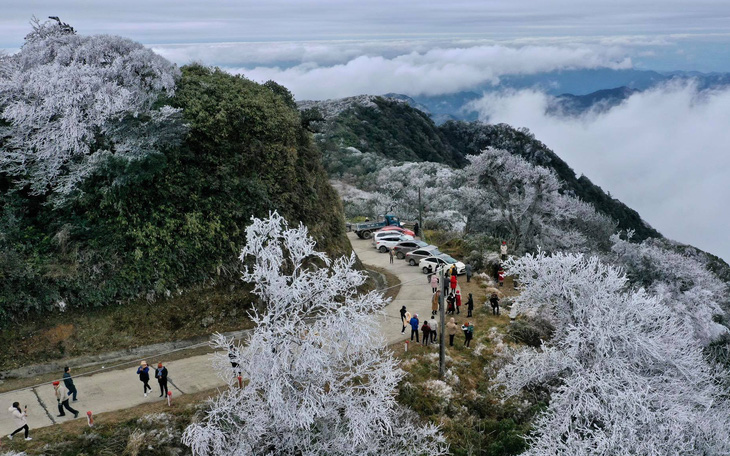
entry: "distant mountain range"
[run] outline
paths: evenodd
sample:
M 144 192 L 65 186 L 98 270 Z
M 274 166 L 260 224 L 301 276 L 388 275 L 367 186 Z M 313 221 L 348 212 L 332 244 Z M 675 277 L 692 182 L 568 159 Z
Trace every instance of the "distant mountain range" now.
M 412 96 L 390 93 L 382 95 L 389 98 L 398 98 L 406 100 L 411 106 L 428 113 L 436 124 L 442 124 L 450 120 L 477 120 L 477 113 L 468 106 L 470 102 L 481 98 L 484 94 L 509 90 L 535 89 L 555 97 L 548 109 L 549 113 L 559 115 L 578 115 L 592 109 L 606 110 L 617 105 L 635 93 L 673 82 L 683 83 L 691 81 L 701 90 L 720 88 L 730 85 L 730 73 L 706 73 L 677 71 L 664 73 L 646 70 L 627 70 L 594 69 L 590 70 L 569 70 L 527 75 L 513 75 L 503 77 L 498 85 L 484 85 L 469 91 L 463 91 L 450 94 L 430 96 L 420 95 Z

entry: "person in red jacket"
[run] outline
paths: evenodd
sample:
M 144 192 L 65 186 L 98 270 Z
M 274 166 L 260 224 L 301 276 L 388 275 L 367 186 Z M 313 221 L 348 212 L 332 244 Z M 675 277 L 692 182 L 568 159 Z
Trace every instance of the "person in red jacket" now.
M 501 288 L 504 284 L 505 274 L 506 276 L 505 272 L 501 266 L 500 267 L 498 271 L 498 277 L 499 285 Z
M 456 301 L 456 314 L 460 314 L 460 308 L 462 304 L 462 298 L 459 290 L 457 290 L 456 293 L 455 297 Z
M 457 286 L 457 278 L 456 274 L 452 274 L 450 280 L 450 286 L 451 288 L 450 292 L 453 296 L 455 294 Z

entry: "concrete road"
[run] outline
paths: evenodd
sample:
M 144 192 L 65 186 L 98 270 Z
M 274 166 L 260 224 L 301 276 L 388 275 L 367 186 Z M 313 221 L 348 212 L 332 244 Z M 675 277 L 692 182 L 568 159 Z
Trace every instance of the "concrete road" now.
M 410 325 L 406 329 L 405 334 L 401 334 L 402 326 L 400 316 L 400 308 L 405 305 L 410 314 L 418 313 L 421 323 L 425 317 L 431 318 L 431 306 L 432 290 L 425 274 L 416 266 L 411 266 L 404 260 L 394 259 L 394 264 L 389 265 L 389 254 L 379 252 L 372 247 L 371 240 L 360 239 L 351 231 L 348 236 L 355 252 L 359 258 L 366 266 L 371 265 L 386 269 L 396 275 L 402 283 L 401 287 L 396 297 L 385 309 L 386 315 L 379 318 L 381 331 L 388 345 L 410 339 Z M 463 275 L 459 280 L 465 280 Z
M 137 366 L 124 369 L 107 371 L 88 376 L 80 377 L 74 380 L 78 393 L 78 401 L 68 403 L 80 413 L 78 420 L 86 420 L 86 413 L 91 410 L 94 414 L 127 408 L 146 403 L 161 401 L 158 383 L 154 378 L 153 368 L 158 360 L 150 358 L 150 385 L 153 389 L 148 393 L 148 397 L 143 397 L 143 386 L 136 374 Z M 28 405 L 28 421 L 32 438 L 33 429 L 43 427 L 73 419 L 73 415 L 66 410 L 66 417 L 57 417 L 58 413 L 54 390 L 50 383 L 33 389 L 0 394 L 0 438 L 6 439 L 7 434 L 15 430 L 16 426 L 8 408 L 17 400 L 21 406 Z M 169 373 L 168 389 L 173 393 L 173 399 L 181 394 L 192 393 L 223 386 L 223 382 L 212 368 L 211 355 L 207 354 L 171 361 L 165 364 Z M 21 432 L 13 438 L 23 438 Z
M 394 259 L 394 265 L 389 265 L 389 255 L 380 253 L 373 248 L 369 240 L 361 240 L 353 233 L 348 233 L 353 249 L 364 264 L 388 269 L 400 279 L 402 285 L 397 296 L 385 309 L 386 315 L 378 318 L 384 339 L 390 344 L 410 339 L 410 327 L 406 327 L 406 334 L 401 334 L 402 327 L 399 310 L 404 304 L 409 312 L 419 314 L 420 320 L 431 315 L 431 288 L 425 275 L 416 267 L 411 267 L 403 260 Z M 142 392 L 142 385 L 136 374 L 137 365 L 124 369 L 105 371 L 73 380 L 79 392 L 77 402 L 70 402 L 71 407 L 80 411 L 79 419 L 85 420 L 87 410 L 94 414 L 127 408 L 160 400 L 158 385 L 152 373 L 158 359 L 149 358 L 151 376 L 150 385 L 154 388 L 145 399 Z M 48 384 L 33 389 L 0 394 L 0 439 L 17 428 L 8 409 L 14 401 L 20 402 L 21 406 L 28 405 L 28 423 L 31 430 L 74 419 L 68 411 L 65 417 L 58 417 L 57 403 L 52 385 Z M 177 395 L 192 393 L 223 386 L 223 382 L 212 368 L 211 355 L 200 355 L 164 363 L 169 371 L 169 388 L 173 393 L 173 400 Z

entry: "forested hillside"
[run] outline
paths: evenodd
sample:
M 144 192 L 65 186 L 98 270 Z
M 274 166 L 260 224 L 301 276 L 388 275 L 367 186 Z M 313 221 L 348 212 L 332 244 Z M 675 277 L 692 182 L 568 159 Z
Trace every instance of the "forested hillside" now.
M 479 153 L 489 147 L 501 149 L 522 157 L 533 164 L 546 167 L 554 171 L 563 184 L 562 191 L 594 205 L 596 209 L 617 221 L 619 229 L 634 230 L 636 239 L 642 240 L 651 237 L 662 237 L 659 233 L 641 219 L 638 213 L 605 192 L 584 176 L 577 177 L 567 163 L 525 129 L 516 129 L 506 124 L 492 125 L 476 122 L 450 121 L 438 126 L 424 113 L 410 106 L 405 101 L 378 97 L 355 97 L 350 99 L 300 103 L 300 108 L 318 108 L 323 117 L 319 142 L 327 158 L 325 165 L 332 176 L 369 171 L 354 169 L 342 149 L 352 147 L 364 153 L 368 152 L 397 161 L 427 161 L 446 164 L 458 168 L 467 165 L 466 156 Z
M 188 286 L 238 279 L 237 257 L 245 241 L 243 230 L 253 216 L 265 216 L 274 209 L 293 222 L 304 222 L 321 248 L 335 255 L 349 252 L 338 196 L 327 181 L 318 150 L 305 129 L 288 90 L 274 83 L 260 84 L 217 70 L 195 65 L 178 69 L 135 42 L 118 37 L 78 35 L 63 23 L 37 24 L 18 55 L 2 57 L 0 79 L 1 140 L 0 198 L 0 323 L 6 324 L 27 314 L 114 304 L 138 297 L 154 300 L 183 292 Z

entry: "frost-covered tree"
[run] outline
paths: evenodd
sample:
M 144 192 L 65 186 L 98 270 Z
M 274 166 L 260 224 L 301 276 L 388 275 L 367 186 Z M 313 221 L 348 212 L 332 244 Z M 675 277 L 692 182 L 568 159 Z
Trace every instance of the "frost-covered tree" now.
M 514 395 L 526 388 L 547 388 L 550 394 L 549 407 L 535 421 L 533 434 L 527 437 L 531 448 L 523 454 L 536 456 L 559 455 L 721 455 L 730 453 L 730 439 L 726 431 L 730 425 L 730 411 L 725 393 L 719 386 L 720 373 L 704 359 L 702 349 L 692 331 L 672 309 L 644 290 L 631 290 L 620 269 L 580 255 L 557 253 L 550 256 L 540 253 L 507 262 L 509 271 L 520 276 L 523 290 L 513 306 L 512 316 L 536 314 L 548 319 L 556 326 L 554 336 L 539 349 L 527 349 L 516 355 L 512 363 L 499 373 L 498 382 L 505 387 L 508 395 Z
M 396 386 L 403 375 L 396 361 L 383 347 L 373 313 L 381 310 L 385 303 L 380 293 L 358 294 L 357 287 L 364 282 L 364 274 L 354 269 L 355 255 L 331 261 L 325 254 L 315 251 L 315 244 L 303 226 L 290 230 L 282 217 L 275 213 L 265 220 L 256 219 L 247 229 L 247 243 L 240 256 L 245 264 L 243 279 L 254 284 L 254 292 L 267 307 L 250 315 L 256 326 L 247 346 L 235 349 L 245 385 L 239 389 L 228 359 L 229 341 L 218 335 L 214 344 L 225 351 L 217 359 L 217 368 L 230 387 L 213 400 L 203 422 L 190 425 L 183 436 L 195 455 L 261 455 L 284 454 L 315 455 L 432 455 L 445 454 L 448 449 L 436 426 L 417 424 L 413 413 L 395 403 Z
M 727 285 L 707 268 L 705 259 L 690 247 L 686 247 L 684 252 L 678 252 L 679 245 L 663 239 L 647 239 L 640 243 L 632 243 L 616 234 L 611 237 L 613 257 L 611 259 L 624 268 L 630 281 L 636 285 L 644 287 L 659 298 L 663 304 L 669 307 L 693 329 L 696 337 L 704 346 L 728 333 L 728 328 L 714 321 L 725 316 L 730 304 Z
M 0 74 L 0 116 L 8 125 L 0 133 L 5 139 L 0 156 L 0 171 L 14 176 L 19 186 L 28 185 L 34 194 L 46 194 L 52 190 L 60 200 L 70 194 L 109 157 L 127 160 L 143 158 L 163 146 L 182 139 L 182 127 L 178 111 L 164 104 L 164 97 L 173 95 L 178 71 L 174 65 L 134 41 L 107 35 L 81 36 L 59 21 L 36 22 L 20 51 L 13 55 L 2 58 Z
M 479 155 L 467 157 L 471 164 L 465 169 L 472 185 L 482 187 L 483 201 L 474 203 L 483 209 L 485 223 L 492 225 L 497 224 L 504 228 L 515 252 L 535 250 L 538 246 L 550 251 L 560 249 L 581 249 L 586 243 L 586 237 L 573 222 L 587 209 L 586 205 L 576 198 L 560 193 L 561 183 L 555 174 L 545 167 L 533 165 L 523 158 L 505 151 L 488 148 Z

